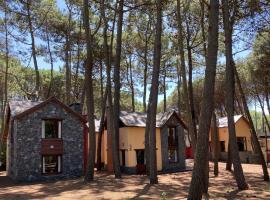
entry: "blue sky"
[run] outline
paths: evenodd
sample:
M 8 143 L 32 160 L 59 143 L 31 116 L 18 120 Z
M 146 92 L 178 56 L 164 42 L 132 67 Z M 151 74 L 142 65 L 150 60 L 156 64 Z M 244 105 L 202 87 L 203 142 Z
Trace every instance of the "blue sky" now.
M 40 68 L 41 69 L 50 69 L 50 64 L 44 61 L 44 58 L 40 57 L 38 57 L 38 65 Z M 244 51 L 235 55 L 235 59 L 243 59 L 247 57 L 250 54 L 251 50 L 248 50 Z M 66 9 L 65 1 L 61 0 L 56 0 L 57 4 L 57 5 L 61 11 L 65 11 Z M 168 97 L 174 90 L 177 84 L 169 82 L 171 83 L 168 83 L 167 96 Z M 55 66 L 55 70 L 59 70 L 59 68 L 63 66 L 63 62 L 61 60 L 57 60 L 54 64 Z M 239 51 L 239 49 L 244 48 L 244 44 L 242 43 L 241 43 L 233 50 L 235 51 Z M 225 62 L 225 58 L 224 57 L 220 57 L 218 62 L 220 63 L 224 63 Z M 163 100 L 163 95 L 159 95 L 159 102 Z M 149 96 L 149 92 L 150 86 L 148 86 L 147 96 Z M 142 102 L 142 97 L 137 97 L 138 100 Z M 30 66 L 33 67 L 33 60 L 31 60 Z M 138 88 L 141 90 L 142 90 L 142 88 Z M 38 43 L 39 43 L 38 39 L 37 42 Z M 250 106 L 253 107 L 254 109 L 254 106 Z

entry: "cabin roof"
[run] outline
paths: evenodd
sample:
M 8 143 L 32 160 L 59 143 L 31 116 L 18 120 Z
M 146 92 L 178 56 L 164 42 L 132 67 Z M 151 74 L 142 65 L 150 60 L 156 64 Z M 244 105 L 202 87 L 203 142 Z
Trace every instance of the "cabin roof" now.
M 44 101 L 37 101 L 23 100 L 17 101 L 19 100 L 11 100 L 8 105 L 10 110 L 11 117 L 14 118 L 21 118 L 38 110 L 42 108 L 49 103 L 54 103 L 59 105 L 69 113 L 70 113 L 76 117 L 81 121 L 83 122 L 87 121 L 83 118 L 83 116 L 73 110 L 68 106 L 63 103 L 56 98 L 55 97 L 51 97 Z
M 120 119 L 122 123 L 126 126 L 133 127 L 146 127 L 146 125 L 147 113 L 139 112 L 135 112 L 121 111 L 120 114 Z M 186 128 L 186 126 L 184 122 L 182 121 L 174 110 L 170 111 L 159 113 L 156 116 L 156 127 L 159 128 L 165 125 L 167 121 L 171 118 L 172 115 L 176 115 L 177 118 L 182 125 Z
M 227 116 L 225 117 L 219 118 L 218 121 L 218 126 L 219 128 L 228 127 L 228 121 Z M 234 123 L 236 123 L 242 118 L 248 123 L 247 119 L 242 115 L 235 115 L 234 118 Z

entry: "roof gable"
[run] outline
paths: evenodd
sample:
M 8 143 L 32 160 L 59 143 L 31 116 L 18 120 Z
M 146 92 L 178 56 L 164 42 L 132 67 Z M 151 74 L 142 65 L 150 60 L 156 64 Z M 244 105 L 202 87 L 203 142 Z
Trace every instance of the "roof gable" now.
M 120 124 L 121 122 L 124 126 L 133 127 L 146 127 L 146 125 L 147 113 L 137 112 L 120 111 Z M 174 110 L 172 111 L 170 111 L 162 113 L 158 113 L 156 116 L 156 127 L 159 128 L 163 127 L 168 121 L 169 120 L 174 116 L 176 120 L 178 120 L 181 125 L 183 125 L 184 128 L 186 128 L 186 126 L 183 121 L 182 121 Z
M 219 119 L 218 120 L 218 126 L 219 128 L 223 128 L 228 127 L 228 121 L 227 117 L 223 117 Z M 235 125 L 240 119 L 242 119 L 248 124 L 249 124 L 248 120 L 242 115 L 235 115 L 234 117 L 234 121 Z
M 83 116 L 76 112 L 66 105 L 54 97 L 51 97 L 44 101 L 39 101 L 35 102 L 31 101 L 10 101 L 9 104 L 11 115 L 11 117 L 15 119 L 19 119 L 32 113 L 42 108 L 48 104 L 49 103 L 54 103 L 58 105 L 64 109 L 66 111 L 74 116 L 80 120 L 80 121 L 85 123 L 86 121 L 83 117 Z

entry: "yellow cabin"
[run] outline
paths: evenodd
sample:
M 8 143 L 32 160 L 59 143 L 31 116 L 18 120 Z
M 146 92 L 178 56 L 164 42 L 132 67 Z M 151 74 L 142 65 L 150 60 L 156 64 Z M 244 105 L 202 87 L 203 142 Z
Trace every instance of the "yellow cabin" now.
M 237 141 L 238 148 L 241 161 L 244 162 L 250 163 L 251 162 L 256 162 L 254 154 L 252 152 L 251 136 L 249 123 L 247 119 L 242 115 L 235 115 L 234 118 L 235 126 Z M 220 160 L 227 160 L 228 146 L 229 137 L 227 117 L 222 117 L 224 118 L 221 118 L 217 121 L 219 142 L 220 150 Z M 212 142 L 211 142 L 211 138 L 213 131 L 213 129 L 211 129 L 210 134 L 210 138 L 209 138 L 211 143 L 210 148 L 210 152 L 211 150 Z
M 175 111 L 171 111 L 169 112 L 161 113 L 157 114 L 156 121 L 156 144 L 157 166 L 158 171 L 163 172 L 168 172 L 181 171 L 185 170 L 185 147 L 184 130 L 186 127 Z M 119 126 L 120 124 L 119 143 L 119 153 L 121 170 L 126 173 L 130 173 L 132 174 L 136 173 L 140 174 L 145 172 L 145 158 L 144 147 L 145 141 L 146 113 L 121 111 L 120 114 Z M 103 131 L 102 142 L 102 162 L 108 171 L 113 171 L 112 152 L 112 146 L 111 133 L 107 132 L 106 119 L 105 121 L 105 130 Z M 98 126 L 99 122 L 96 122 L 96 126 Z

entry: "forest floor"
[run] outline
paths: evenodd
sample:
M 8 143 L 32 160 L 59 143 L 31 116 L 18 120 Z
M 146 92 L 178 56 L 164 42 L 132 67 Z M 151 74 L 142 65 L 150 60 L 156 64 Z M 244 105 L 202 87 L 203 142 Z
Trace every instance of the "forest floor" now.
M 159 185 L 149 185 L 147 177 L 138 175 L 123 175 L 121 180 L 114 179 L 114 175 L 103 172 L 98 172 L 94 182 L 87 184 L 84 183 L 82 178 L 70 180 L 64 180 L 53 182 L 49 182 L 26 184 L 15 184 L 7 177 L 6 177 L 4 172 L 0 172 L 0 199 L 11 200 L 42 199 L 55 200 L 64 199 L 73 200 L 77 199 L 81 200 L 86 199 L 107 199 L 105 200 L 114 199 L 182 199 L 186 199 L 191 178 L 191 171 L 176 173 L 158 175 Z M 247 164 L 243 164 L 243 167 L 247 181 L 249 185 L 249 190 L 242 191 L 238 191 L 232 173 L 225 171 L 225 163 L 220 163 L 219 165 L 220 173 L 218 177 L 214 177 L 213 172 L 213 164 L 210 162 L 210 180 L 209 191 L 210 199 L 270 199 L 270 183 L 264 182 L 262 178 L 262 171 L 260 165 Z M 192 166 L 192 162 L 188 161 L 189 168 Z

